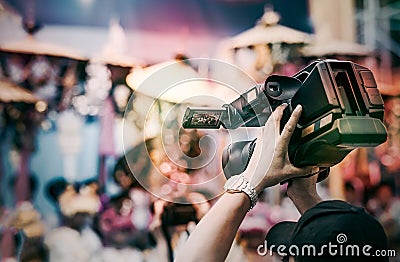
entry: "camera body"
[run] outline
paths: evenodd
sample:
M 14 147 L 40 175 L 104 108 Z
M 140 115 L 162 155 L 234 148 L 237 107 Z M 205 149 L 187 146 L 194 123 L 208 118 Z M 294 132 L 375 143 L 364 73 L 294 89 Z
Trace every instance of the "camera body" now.
M 246 92 L 230 104 L 223 105 L 222 109 L 198 109 L 188 108 L 185 113 L 183 124 L 183 128 L 218 128 L 222 126 L 229 129 L 244 126 L 260 126 L 264 125 L 274 109 L 283 103 L 288 104 L 281 122 L 281 129 L 289 119 L 291 111 L 299 104 L 304 108 L 289 145 L 289 158 L 292 164 L 299 167 L 313 165 L 324 167 L 330 167 L 340 162 L 349 152 L 358 147 L 374 147 L 386 141 L 387 133 L 383 123 L 384 105 L 372 72 L 367 68 L 349 61 L 329 60 L 317 60 L 291 77 L 272 75 L 268 77 L 263 85 L 257 85 Z M 241 141 L 229 145 L 223 154 L 223 163 L 225 175 L 229 176 L 239 174 L 245 170 L 255 145 L 254 141 Z
M 298 122 L 298 126 L 292 138 L 289 149 L 289 154 L 291 162 L 298 166 L 315 165 L 327 167 L 337 164 L 352 150 L 357 147 L 374 147 L 387 140 L 387 133 L 383 123 L 384 105 L 372 72 L 366 68 L 351 62 L 333 61 L 328 61 L 313 63 L 293 77 L 303 82 L 301 86 L 291 100 L 291 105 L 293 109 L 300 103 L 303 107 L 303 112 Z

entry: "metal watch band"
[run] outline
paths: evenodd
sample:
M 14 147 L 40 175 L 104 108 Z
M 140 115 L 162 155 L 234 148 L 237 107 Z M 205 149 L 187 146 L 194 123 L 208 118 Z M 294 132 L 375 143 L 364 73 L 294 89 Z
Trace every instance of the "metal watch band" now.
M 235 176 L 231 177 L 227 182 L 224 187 L 225 190 L 229 193 L 235 193 L 242 192 L 246 194 L 249 198 L 251 202 L 251 205 L 249 209 L 250 210 L 254 207 L 256 203 L 258 198 L 257 194 L 255 190 L 251 185 L 247 178 L 242 175 L 239 175 L 238 178 Z M 234 184 L 230 186 L 228 182 L 228 181 L 232 179 L 237 179 L 234 183 Z

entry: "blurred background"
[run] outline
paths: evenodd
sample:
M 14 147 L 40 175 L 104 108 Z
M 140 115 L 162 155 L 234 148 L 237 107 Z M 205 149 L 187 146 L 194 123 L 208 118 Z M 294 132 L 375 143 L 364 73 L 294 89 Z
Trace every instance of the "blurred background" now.
M 146 0 L 111 1 L 107 0 L 0 0 L 0 254 L 2 261 L 171 261 L 182 245 L 196 222 L 205 214 L 221 192 L 224 179 L 216 179 L 192 192 L 183 186 L 155 181 L 149 183 L 160 188 L 161 196 L 148 193 L 128 168 L 133 165 L 137 173 L 146 180 L 154 168 L 171 180 L 186 185 L 213 180 L 221 171 L 219 154 L 229 139 L 226 131 L 183 130 L 179 127 L 184 106 L 179 106 L 173 95 L 158 100 L 150 114 L 142 108 L 154 101 L 152 90 L 137 90 L 141 81 L 162 67 L 174 62 L 182 63 L 174 72 L 177 76 L 213 74 L 216 69 L 209 65 L 193 65 L 184 61 L 188 58 L 214 58 L 239 67 L 256 82 L 262 82 L 271 74 L 292 75 L 316 59 L 332 58 L 352 61 L 372 69 L 385 103 L 385 121 L 389 140 L 378 147 L 357 149 L 331 170 L 331 174 L 318 188 L 324 199 L 342 199 L 364 207 L 381 221 L 389 237 L 390 247 L 400 253 L 400 1 L 391 0 Z M 228 261 L 276 261 L 274 257 L 259 257 L 255 251 L 271 226 L 285 219 L 295 220 L 300 216 L 285 195 L 284 185 L 267 190 L 254 210 L 250 212 L 241 227 Z M 161 144 L 161 125 L 165 136 L 175 134 L 169 141 L 179 146 L 167 150 L 180 150 L 192 158 L 202 155 L 199 142 L 204 136 L 212 136 L 215 142 L 216 158 L 201 169 L 190 168 L 197 163 L 178 164 L 167 156 Z M 192 204 L 174 205 L 165 198 Z M 244 82 L 239 89 L 244 91 L 252 86 Z M 149 152 L 150 159 L 142 157 Z M 151 124 L 145 127 L 144 119 Z

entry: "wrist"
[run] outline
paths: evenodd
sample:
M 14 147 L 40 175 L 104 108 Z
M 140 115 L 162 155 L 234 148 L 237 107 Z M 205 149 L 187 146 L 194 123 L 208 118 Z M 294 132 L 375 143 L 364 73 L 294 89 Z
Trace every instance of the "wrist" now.
M 224 189 L 227 193 L 242 193 L 248 197 L 251 203 L 250 209 L 252 209 L 255 205 L 257 201 L 258 195 L 253 186 L 250 182 L 248 178 L 243 175 L 235 175 L 237 176 L 233 176 L 227 180 L 225 184 Z
M 286 181 L 290 179 L 290 177 L 285 175 L 277 174 L 277 172 L 276 171 L 273 175 L 269 172 L 266 173 L 268 174 L 263 174 L 262 176 L 258 176 L 258 177 L 262 177 L 261 181 L 253 181 L 256 179 L 248 178 L 251 184 L 254 188 L 257 193 L 257 195 L 261 193 L 264 189 L 275 186 L 284 181 Z
M 273 186 L 272 183 L 264 184 L 259 183 L 259 184 L 254 187 L 254 188 L 256 192 L 257 196 L 261 194 L 265 189 Z
M 247 194 L 243 193 L 245 192 L 236 193 L 238 194 L 233 194 L 228 192 L 224 192 L 224 198 L 233 200 L 232 201 L 232 203 L 235 203 L 236 207 L 233 207 L 233 210 L 238 211 L 244 211 L 248 212 L 251 206 L 251 201 Z
M 245 172 L 241 174 L 249 181 L 249 182 L 251 186 L 254 190 L 257 196 L 266 188 L 269 186 L 265 186 L 265 181 L 255 181 L 254 177 L 247 172 L 245 174 Z

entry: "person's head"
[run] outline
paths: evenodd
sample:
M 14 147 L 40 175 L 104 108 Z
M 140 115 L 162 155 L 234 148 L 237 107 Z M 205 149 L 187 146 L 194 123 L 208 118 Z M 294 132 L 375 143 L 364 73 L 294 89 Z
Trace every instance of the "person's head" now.
M 345 186 L 345 198 L 347 202 L 352 203 L 356 203 L 358 200 L 357 192 L 356 192 L 355 188 L 352 183 L 348 181 L 347 183 L 346 181 L 344 188 Z
M 98 183 L 93 179 L 80 182 L 71 183 L 61 176 L 52 180 L 47 184 L 46 191 L 48 196 L 56 205 L 62 217 L 64 225 L 68 226 L 77 230 L 84 228 L 87 225 L 91 224 L 93 218 L 101 208 L 101 203 L 98 188 Z
M 113 174 L 114 181 L 119 185 L 125 190 L 130 188 L 135 186 L 134 185 L 138 183 L 130 170 L 127 162 L 126 161 L 125 157 L 121 157 L 115 166 Z
M 382 227 L 377 220 L 367 213 L 360 207 L 356 207 L 342 201 L 336 200 L 331 201 L 325 201 L 318 204 L 304 213 L 298 222 L 281 222 L 274 226 L 268 233 L 266 237 L 266 244 L 268 249 L 290 259 L 287 261 L 306 261 L 311 262 L 316 261 L 327 261 L 354 262 L 361 261 L 365 262 L 370 261 L 389 261 L 388 257 L 378 256 L 376 252 L 387 252 L 388 248 L 386 235 Z
M 377 188 L 375 196 L 379 200 L 381 204 L 385 206 L 389 204 L 393 197 L 393 190 L 391 185 L 389 184 L 383 183 Z
M 141 189 L 135 188 L 112 197 L 109 203 L 100 214 L 98 224 L 100 232 L 106 246 L 110 246 L 118 248 L 134 247 L 143 250 L 154 245 L 150 236 L 150 225 L 152 221 L 152 216 L 150 208 L 150 195 L 145 191 Z

